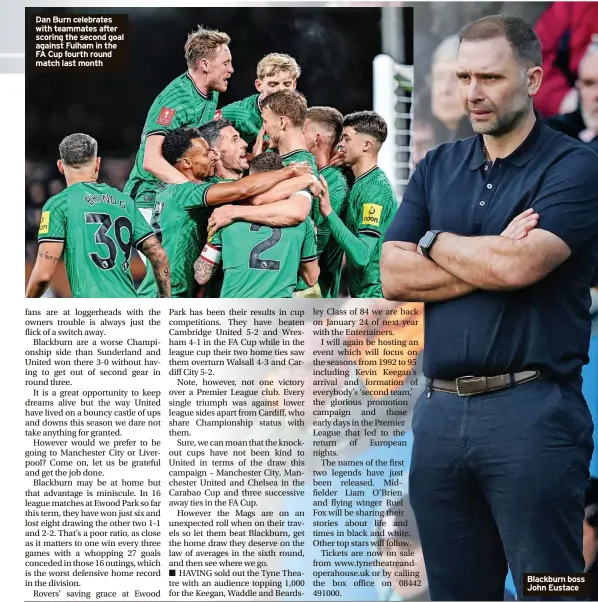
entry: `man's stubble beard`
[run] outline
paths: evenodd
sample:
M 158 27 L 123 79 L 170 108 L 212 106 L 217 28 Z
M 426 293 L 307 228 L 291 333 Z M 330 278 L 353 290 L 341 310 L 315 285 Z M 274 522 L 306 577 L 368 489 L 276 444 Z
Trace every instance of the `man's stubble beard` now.
M 470 116 L 470 123 L 475 133 L 489 136 L 500 137 L 510 133 L 518 127 L 523 121 L 527 112 L 527 107 L 521 109 L 509 112 L 498 116 L 490 123 L 476 123 Z
M 471 117 L 471 113 L 468 116 L 471 126 L 475 133 L 489 136 L 500 137 L 510 133 L 518 127 L 524 121 L 532 101 L 526 95 L 526 102 L 521 103 L 519 106 L 516 105 L 517 99 L 515 99 L 504 113 L 500 114 L 494 113 L 495 119 L 489 123 L 476 123 Z

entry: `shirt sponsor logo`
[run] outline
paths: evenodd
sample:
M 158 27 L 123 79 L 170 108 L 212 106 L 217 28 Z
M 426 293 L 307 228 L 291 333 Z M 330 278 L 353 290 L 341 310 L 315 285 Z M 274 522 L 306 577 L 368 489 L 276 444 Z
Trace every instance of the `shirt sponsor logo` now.
M 157 122 L 160 125 L 169 126 L 172 122 L 175 113 L 175 109 L 170 108 L 166 107 L 163 107 L 160 112 Z
M 48 234 L 49 230 L 50 218 L 50 211 L 44 211 L 46 212 L 42 212 L 39 231 L 39 234 Z
M 379 226 L 380 224 L 381 213 L 382 211 L 382 206 L 377 204 L 365 203 L 363 209 L 362 225 Z

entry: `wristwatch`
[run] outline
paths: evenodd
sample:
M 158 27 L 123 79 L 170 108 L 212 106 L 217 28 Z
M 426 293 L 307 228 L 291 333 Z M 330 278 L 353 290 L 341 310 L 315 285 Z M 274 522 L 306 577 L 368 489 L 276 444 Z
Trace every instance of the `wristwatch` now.
M 419 241 L 419 245 L 422 251 L 422 253 L 426 258 L 431 259 L 429 255 L 432 247 L 438 235 L 442 231 L 436 230 L 431 230 L 426 233 Z

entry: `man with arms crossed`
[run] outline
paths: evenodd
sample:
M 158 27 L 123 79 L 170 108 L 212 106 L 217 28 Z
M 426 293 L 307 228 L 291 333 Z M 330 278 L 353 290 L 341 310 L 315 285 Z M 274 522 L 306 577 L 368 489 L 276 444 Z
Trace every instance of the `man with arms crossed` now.
M 598 251 L 598 155 L 543 124 L 531 101 L 542 83 L 540 44 L 532 28 L 518 18 L 493 16 L 470 23 L 460 33 L 457 74 L 462 102 L 477 136 L 438 147 L 417 165 L 396 217 L 386 235 L 381 263 L 384 295 L 388 299 L 425 302 L 425 336 L 424 371 L 427 389 L 414 408 L 412 427 L 414 435 L 409 490 L 422 542 L 432 600 L 502 600 L 508 562 L 521 600 L 524 573 L 582 573 L 583 499 L 593 447 L 593 423 L 581 391 L 581 368 L 587 362 L 590 333 L 590 280 Z M 519 214 L 527 236 L 500 236 L 505 226 Z
M 164 158 L 185 176 L 186 183 L 167 186 L 157 195 L 152 224 L 161 231 L 163 244 L 172 264 L 172 295 L 178 297 L 194 297 L 197 293 L 197 284 L 194 278 L 193 265 L 207 239 L 207 222 L 212 206 L 251 198 L 268 191 L 280 182 L 306 172 L 307 168 L 303 166 L 292 166 L 272 172 L 250 176 L 237 181 L 216 183 L 208 180 L 214 176 L 218 155 L 200 135 L 199 130 L 192 128 L 180 128 L 166 134 L 163 146 Z M 138 291 L 140 297 L 153 296 L 155 284 L 152 274 L 148 272 Z
M 262 126 L 261 103 L 268 95 L 281 90 L 296 90 L 297 81 L 301 74 L 301 70 L 295 59 L 286 54 L 272 53 L 264 57 L 257 65 L 257 78 L 254 83 L 258 93 L 242 100 L 230 104 L 217 111 L 217 116 L 228 119 L 253 151 L 256 141 L 258 141 L 258 153 L 262 151 L 263 133 Z
M 330 107 L 313 107 L 307 110 L 307 116 L 304 127 L 304 136 L 307 149 L 315 156 L 319 175 L 323 176 L 327 184 L 332 210 L 344 221 L 350 190 L 347 167 L 341 167 L 330 164 L 342 136 L 343 126 L 343 116 L 337 109 Z M 316 210 L 313 215 L 317 231 L 317 242 L 320 272 L 318 281 L 323 298 L 337 298 L 340 286 L 343 251 L 331 233 L 320 212 Z
M 226 91 L 229 79 L 233 72 L 231 53 L 228 46 L 230 39 L 228 34 L 200 27 L 190 34 L 185 45 L 185 57 L 189 70 L 175 79 L 162 91 L 151 105 L 142 134 L 141 142 L 132 171 L 123 191 L 134 198 L 136 205 L 149 223 L 154 205 L 157 185 L 161 182 L 172 184 L 185 183 L 186 178 L 165 159 L 162 152 L 164 138 L 168 132 L 180 127 L 197 127 L 212 120 L 218 103 L 219 93 Z
M 156 236 L 136 209 L 131 198 L 112 187 L 97 182 L 101 159 L 97 156 L 98 142 L 87 134 L 77 133 L 66 137 L 59 146 L 58 170 L 65 176 L 67 188 L 47 201 L 43 207 L 38 237 L 39 243 L 38 257 L 30 278 L 26 293 L 27 297 L 41 297 L 47 289 L 63 249 L 68 279 L 74 297 L 108 298 L 137 297 L 130 269 L 131 254 L 134 246 L 146 256 L 152 268 L 156 286 L 154 296 L 170 297 L 170 272 L 168 259 Z
M 300 273 L 309 287 L 316 283 L 319 272 L 313 223 L 310 217 L 295 226 L 280 228 L 242 221 L 237 221 L 217 231 L 204 248 L 201 256 L 195 266 L 195 275 L 199 284 L 206 284 L 223 257 L 224 280 L 221 298 L 291 298 Z M 250 174 L 280 169 L 284 166 L 278 153 L 264 153 L 254 158 L 251 165 Z M 298 194 L 309 194 L 303 191 Z
M 350 297 L 366 298 L 382 297 L 379 263 L 383 237 L 397 210 L 397 201 L 390 182 L 382 170 L 377 164 L 379 151 L 387 136 L 387 127 L 383 118 L 371 111 L 362 111 L 346 116 L 343 123 L 343 138 L 339 147 L 345 154 L 345 162 L 351 166 L 355 179 L 348 201 L 345 223 L 333 209 L 328 193 L 321 196 L 319 207 L 324 226 L 330 229 L 332 235 L 346 255 Z

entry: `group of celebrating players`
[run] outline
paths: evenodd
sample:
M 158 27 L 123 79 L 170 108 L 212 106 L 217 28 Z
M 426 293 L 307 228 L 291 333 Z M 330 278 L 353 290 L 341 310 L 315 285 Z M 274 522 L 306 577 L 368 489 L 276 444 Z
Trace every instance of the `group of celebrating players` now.
M 218 109 L 219 94 L 226 91 L 233 69 L 228 34 L 200 27 L 189 35 L 184 51 L 189 70 L 174 80 L 159 94 L 149 110 L 135 162 L 123 192 L 98 182 L 100 163 L 96 139 L 81 133 L 69 135 L 60 143 L 58 169 L 65 176 L 67 187 L 44 204 L 38 236 L 40 250 L 25 293 L 29 298 L 44 295 L 62 253 L 73 297 L 216 297 L 237 298 L 338 297 L 344 255 L 351 297 L 382 297 L 379 262 L 384 233 L 399 208 L 390 181 L 376 162 L 388 132 L 383 118 L 370 110 L 343 115 L 333 107 L 308 107 L 305 97 L 296 90 L 301 68 L 291 56 L 276 53 L 265 56 L 257 65 L 256 94 Z M 137 291 L 129 268 L 133 246 L 144 256 L 149 269 Z

